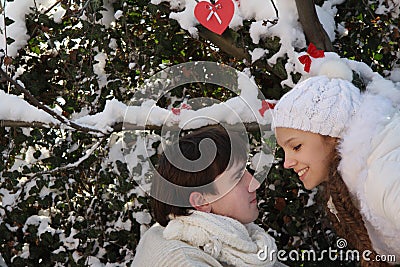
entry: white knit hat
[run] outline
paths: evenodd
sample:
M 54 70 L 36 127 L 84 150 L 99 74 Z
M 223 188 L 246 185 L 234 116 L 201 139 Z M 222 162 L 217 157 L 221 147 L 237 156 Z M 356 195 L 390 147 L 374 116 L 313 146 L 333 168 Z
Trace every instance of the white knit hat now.
M 335 137 L 341 137 L 341 135 L 348 125 L 350 119 L 355 113 L 360 105 L 361 97 L 360 90 L 347 80 L 333 78 L 331 79 L 325 76 L 316 76 L 299 83 L 290 91 L 281 98 L 275 107 L 272 125 L 273 129 L 280 127 L 292 128 Z

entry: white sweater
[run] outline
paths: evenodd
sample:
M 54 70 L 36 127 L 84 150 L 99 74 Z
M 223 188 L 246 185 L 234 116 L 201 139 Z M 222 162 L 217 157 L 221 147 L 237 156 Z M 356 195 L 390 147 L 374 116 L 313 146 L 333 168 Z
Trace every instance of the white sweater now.
M 192 215 L 186 216 L 178 216 L 170 221 L 167 227 L 163 227 L 158 224 L 153 225 L 142 237 L 136 249 L 136 254 L 131 267 L 147 267 L 212 266 L 257 266 L 270 267 L 287 266 L 276 261 L 276 259 L 260 259 L 257 253 L 262 250 L 277 250 L 274 239 L 258 226 L 253 223 L 244 225 L 237 221 L 231 218 L 214 214 L 197 211 L 193 211 Z
M 145 233 L 141 238 L 136 250 L 135 258 L 131 266 L 134 267 L 166 267 L 171 266 L 176 267 L 199 266 L 199 267 L 206 266 L 220 267 L 224 266 L 214 258 L 200 249 L 178 240 L 166 240 L 163 236 L 163 232 L 165 228 L 156 223 L 148 230 Z

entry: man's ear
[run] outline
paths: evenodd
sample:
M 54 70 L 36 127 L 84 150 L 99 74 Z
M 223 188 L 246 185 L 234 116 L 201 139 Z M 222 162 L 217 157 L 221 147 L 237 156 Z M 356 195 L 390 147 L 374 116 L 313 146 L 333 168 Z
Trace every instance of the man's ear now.
M 210 203 L 207 202 L 202 193 L 198 192 L 192 192 L 189 197 L 189 201 L 192 206 L 197 210 L 205 212 L 211 212 L 211 207 Z

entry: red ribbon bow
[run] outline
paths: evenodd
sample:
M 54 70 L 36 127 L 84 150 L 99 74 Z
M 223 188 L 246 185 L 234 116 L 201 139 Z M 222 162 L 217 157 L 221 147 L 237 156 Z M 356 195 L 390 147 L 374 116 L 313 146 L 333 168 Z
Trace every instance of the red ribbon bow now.
M 262 117 L 263 116 L 264 116 L 265 111 L 271 109 L 272 109 L 276 106 L 275 105 L 274 103 L 267 102 L 266 100 L 262 100 L 262 106 L 259 110 L 259 111 Z
M 193 108 L 189 105 L 185 103 L 184 103 L 178 108 L 172 108 L 172 113 L 175 115 L 180 115 L 181 109 L 184 109 L 189 110 Z
M 298 58 L 301 63 L 305 65 L 304 67 L 304 71 L 308 72 L 310 71 L 311 61 L 312 63 L 311 57 L 316 58 L 320 58 L 324 57 L 324 51 L 322 50 L 318 50 L 314 44 L 312 43 L 310 43 L 307 50 L 307 54 L 302 56 L 301 56 Z

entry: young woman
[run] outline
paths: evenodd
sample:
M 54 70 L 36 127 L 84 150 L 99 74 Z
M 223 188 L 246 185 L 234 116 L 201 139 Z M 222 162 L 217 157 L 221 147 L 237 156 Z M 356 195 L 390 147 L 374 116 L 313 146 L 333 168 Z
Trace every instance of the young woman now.
M 345 238 L 361 253 L 368 250 L 374 252 L 366 259 L 361 259 L 362 266 L 380 266 L 374 258 L 378 255 L 396 255 L 396 260 L 400 261 L 400 121 L 399 108 L 389 99 L 381 95 L 368 92 L 361 93 L 350 81 L 338 78 L 329 78 L 325 76 L 316 76 L 303 81 L 282 97 L 275 107 L 273 124 L 278 144 L 284 149 L 285 155 L 284 167 L 293 169 L 298 175 L 305 188 L 310 189 L 322 184 L 329 213 L 338 234 Z
M 261 185 L 246 169 L 247 151 L 242 139 L 237 134 L 229 134 L 220 126 L 206 127 L 186 135 L 179 140 L 179 148 L 182 154 L 182 159 L 175 153 L 164 152 L 160 158 L 157 173 L 152 182 L 151 195 L 153 197 L 152 208 L 157 223 L 144 233 L 136 249 L 136 253 L 132 266 L 144 267 L 187 266 L 282 266 L 273 259 L 259 257 L 259 251 L 272 251 L 277 249 L 273 238 L 253 222 L 258 216 L 256 189 Z M 201 157 L 203 162 L 209 162 L 205 168 L 199 167 L 201 163 L 197 162 Z M 207 148 L 207 142 L 211 141 L 212 145 Z

